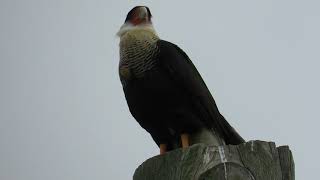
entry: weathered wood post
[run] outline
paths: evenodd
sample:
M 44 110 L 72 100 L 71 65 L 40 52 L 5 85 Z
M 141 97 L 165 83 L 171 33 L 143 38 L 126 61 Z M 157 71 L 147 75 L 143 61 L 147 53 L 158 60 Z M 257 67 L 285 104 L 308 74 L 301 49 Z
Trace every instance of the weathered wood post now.
M 203 144 L 197 144 L 185 149 L 178 149 L 167 153 L 163 155 L 156 156 L 147 160 L 136 169 L 133 179 L 136 180 L 215 180 L 294 180 L 294 163 L 291 151 L 288 146 L 284 146 L 276 147 L 275 143 L 271 142 L 257 141 L 249 141 L 249 142 L 235 146 L 231 145 L 219 146 L 210 146 Z

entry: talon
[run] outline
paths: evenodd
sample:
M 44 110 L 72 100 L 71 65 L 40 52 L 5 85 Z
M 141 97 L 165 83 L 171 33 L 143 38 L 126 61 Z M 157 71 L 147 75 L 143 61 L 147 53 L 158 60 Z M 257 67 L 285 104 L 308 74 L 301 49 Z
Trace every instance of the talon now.
M 182 135 L 181 133 L 181 138 L 182 148 L 186 148 L 189 147 L 189 134 L 185 133 L 183 133 Z

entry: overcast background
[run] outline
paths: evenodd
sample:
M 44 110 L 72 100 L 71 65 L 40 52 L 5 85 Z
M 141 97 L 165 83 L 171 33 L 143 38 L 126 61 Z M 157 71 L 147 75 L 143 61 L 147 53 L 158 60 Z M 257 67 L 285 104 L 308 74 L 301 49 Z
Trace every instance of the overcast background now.
M 158 149 L 149 135 L 136 122 L 129 113 L 118 77 L 118 39 L 115 34 L 123 22 L 128 11 L 136 5 L 148 5 L 152 11 L 154 25 L 160 37 L 177 44 L 188 54 L 201 73 L 216 100 L 221 112 L 246 140 L 261 140 L 274 141 L 278 145 L 290 145 L 296 164 L 296 179 L 318 179 L 320 149 L 319 142 L 320 62 L 320 20 L 319 1 L 275 0 L 258 1 L 254 0 L 204 1 L 150 1 L 66 0 L 0 0 L 0 180 L 88 180 L 131 179 L 136 167 L 148 158 L 158 154 Z

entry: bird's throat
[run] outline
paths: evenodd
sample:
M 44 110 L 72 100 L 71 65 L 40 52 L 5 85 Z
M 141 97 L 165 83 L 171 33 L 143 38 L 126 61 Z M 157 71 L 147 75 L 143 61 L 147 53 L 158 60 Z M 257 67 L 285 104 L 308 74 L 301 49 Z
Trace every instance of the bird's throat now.
M 144 72 L 153 68 L 155 64 L 155 57 L 158 52 L 157 43 L 156 43 L 160 38 L 152 31 L 147 30 L 143 29 L 137 29 L 129 31 L 120 38 L 120 57 L 119 68 L 120 76 L 123 74 L 124 76 L 128 75 L 132 76 L 139 77 L 143 76 Z M 129 72 L 131 73 L 122 73 L 124 72 Z M 128 78 L 127 76 L 123 78 Z

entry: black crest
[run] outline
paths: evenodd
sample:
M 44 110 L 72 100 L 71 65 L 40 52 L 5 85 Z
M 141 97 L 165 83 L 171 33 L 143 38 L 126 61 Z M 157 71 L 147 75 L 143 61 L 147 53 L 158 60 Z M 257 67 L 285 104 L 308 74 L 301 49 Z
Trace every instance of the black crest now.
M 129 21 L 135 17 L 137 12 L 139 8 L 145 7 L 147 9 L 149 21 L 151 19 L 152 15 L 150 9 L 146 6 L 137 6 L 135 7 L 129 11 L 125 20 L 125 22 Z

